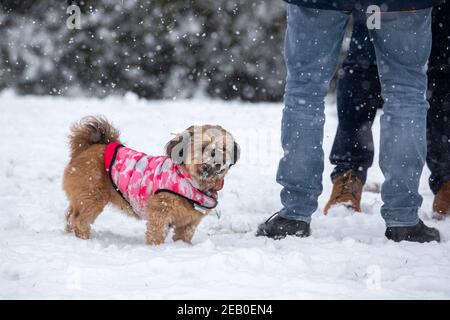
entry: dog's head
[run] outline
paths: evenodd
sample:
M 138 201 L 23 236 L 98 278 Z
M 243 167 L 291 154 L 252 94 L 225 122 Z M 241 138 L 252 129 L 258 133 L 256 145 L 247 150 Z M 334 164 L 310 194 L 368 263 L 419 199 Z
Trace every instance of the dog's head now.
M 231 166 L 238 161 L 240 153 L 240 148 L 231 134 L 220 126 L 214 125 L 196 125 L 190 127 L 178 134 L 170 141 L 166 144 L 166 153 L 173 161 L 182 165 L 187 171 L 197 182 L 201 191 L 215 194 L 223 187 L 225 174 L 227 174 Z

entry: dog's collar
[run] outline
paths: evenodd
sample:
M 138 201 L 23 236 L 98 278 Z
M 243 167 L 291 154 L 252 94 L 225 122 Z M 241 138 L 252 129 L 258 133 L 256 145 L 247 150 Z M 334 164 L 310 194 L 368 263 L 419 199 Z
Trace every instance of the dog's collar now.
M 212 209 L 208 209 L 201 206 L 195 203 L 192 203 L 194 209 L 204 215 L 205 215 Z

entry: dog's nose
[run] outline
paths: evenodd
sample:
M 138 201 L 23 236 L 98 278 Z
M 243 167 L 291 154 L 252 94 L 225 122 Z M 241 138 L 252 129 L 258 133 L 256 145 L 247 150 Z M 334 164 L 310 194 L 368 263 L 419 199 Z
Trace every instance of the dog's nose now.
M 200 168 L 200 172 L 202 173 L 203 177 L 207 177 L 213 173 L 213 167 L 207 164 L 202 164 Z

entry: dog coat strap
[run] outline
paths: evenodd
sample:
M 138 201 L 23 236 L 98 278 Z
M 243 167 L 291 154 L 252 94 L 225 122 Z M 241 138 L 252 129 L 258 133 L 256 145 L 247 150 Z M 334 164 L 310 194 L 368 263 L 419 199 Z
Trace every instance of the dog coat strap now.
M 121 191 L 116 185 L 113 179 L 111 174 L 112 170 L 112 166 L 113 166 L 119 149 L 125 146 L 117 142 L 112 142 L 107 145 L 104 152 L 104 163 L 105 169 L 112 184 L 114 188 L 128 204 L 131 208 L 131 206 L 127 199 L 126 199 Z
M 189 201 L 192 205 L 194 209 L 198 211 L 203 212 L 208 209 L 212 209 L 216 207 L 218 203 L 214 198 L 207 195 L 198 190 L 196 190 L 201 196 L 197 197 L 203 202 L 199 202 L 199 201 L 180 193 L 169 189 L 160 189 L 155 192 L 155 194 L 156 194 L 160 192 L 167 192 L 181 197 Z
M 104 165 L 105 169 L 109 174 L 110 176 L 111 168 L 111 167 L 114 162 L 115 158 L 117 154 L 118 148 L 119 148 L 124 146 L 118 142 L 112 142 L 107 145 L 104 151 Z

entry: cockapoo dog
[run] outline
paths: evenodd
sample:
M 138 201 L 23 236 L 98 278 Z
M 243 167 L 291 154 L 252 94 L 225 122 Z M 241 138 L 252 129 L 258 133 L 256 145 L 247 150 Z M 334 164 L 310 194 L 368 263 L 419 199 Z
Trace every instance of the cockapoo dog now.
M 221 127 L 212 125 L 192 126 L 167 143 L 165 156 L 152 156 L 130 149 L 119 142 L 119 132 L 104 117 L 85 117 L 72 127 L 70 138 L 71 158 L 65 169 L 63 179 L 63 188 L 70 202 L 66 217 L 66 231 L 73 232 L 81 239 L 88 239 L 90 235 L 90 227 L 109 202 L 132 216 L 147 220 L 146 243 L 156 245 L 163 243 L 169 229 L 174 228 L 173 240 L 181 240 L 190 243 L 196 228 L 203 217 L 217 205 L 217 192 L 224 186 L 224 178 L 231 166 L 237 162 L 239 157 L 239 147 L 232 135 Z

